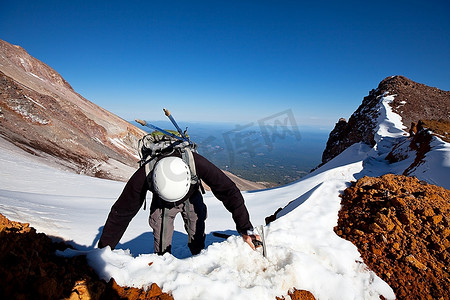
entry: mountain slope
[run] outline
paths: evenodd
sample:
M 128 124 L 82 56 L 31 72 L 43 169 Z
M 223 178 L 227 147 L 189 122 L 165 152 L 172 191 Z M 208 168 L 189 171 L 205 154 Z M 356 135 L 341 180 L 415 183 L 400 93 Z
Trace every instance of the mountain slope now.
M 47 65 L 32 57 L 22 48 L 0 40 L 0 136 L 8 140 L 23 149 L 38 156 L 48 157 L 62 165 L 77 172 L 99 177 L 123 180 L 127 179 L 137 165 L 136 149 L 137 141 L 145 132 L 87 100 L 73 90 L 71 86 L 54 70 Z
M 322 162 L 325 163 L 355 143 L 363 142 L 369 145 L 374 146 L 376 142 L 374 136 L 378 118 L 380 114 L 379 107 L 380 99 L 386 95 L 390 95 L 394 97 L 392 102 L 388 104 L 397 115 L 400 116 L 400 120 L 406 130 L 407 131 L 421 120 L 437 120 L 450 121 L 450 92 L 427 86 L 413 81 L 402 76 L 391 76 L 380 82 L 377 89 L 370 91 L 369 95 L 364 98 L 361 105 L 358 108 L 351 116 L 348 122 L 343 118 L 340 119 L 330 134 L 326 148 L 323 154 Z
M 140 129 L 87 100 L 73 90 L 69 83 L 51 67 L 31 56 L 22 48 L 0 40 L 0 137 L 5 139 L 26 151 L 43 158 L 43 162 L 50 164 L 57 164 L 79 173 L 97 177 L 124 181 L 128 179 L 138 166 L 137 147 L 137 141 L 146 133 Z M 230 173 L 226 173 L 237 185 L 242 190 L 264 189 L 264 185 L 240 178 Z

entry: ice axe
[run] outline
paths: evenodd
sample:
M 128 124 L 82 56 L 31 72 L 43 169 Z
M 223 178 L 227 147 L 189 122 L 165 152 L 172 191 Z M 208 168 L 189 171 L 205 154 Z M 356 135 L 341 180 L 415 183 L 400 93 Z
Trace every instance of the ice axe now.
M 256 248 L 262 247 L 263 251 L 263 256 L 266 257 L 266 248 L 263 242 L 255 239 L 251 241 L 255 247 Z M 216 237 L 219 237 L 225 239 L 229 238 L 232 235 L 218 232 L 213 232 L 212 235 Z M 263 231 L 261 237 L 262 238 L 264 238 Z M 260 231 L 259 228 L 258 231 Z

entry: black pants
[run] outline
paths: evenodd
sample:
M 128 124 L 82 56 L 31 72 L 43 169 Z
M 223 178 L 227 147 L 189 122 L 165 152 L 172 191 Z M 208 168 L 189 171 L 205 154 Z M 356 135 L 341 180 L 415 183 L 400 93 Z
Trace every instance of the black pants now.
M 177 214 L 181 213 L 184 223 L 186 232 L 188 233 L 188 247 L 193 255 L 198 254 L 205 247 L 205 222 L 207 215 L 207 210 L 200 192 L 196 191 L 188 200 L 176 206 L 169 208 L 165 207 L 163 202 L 156 200 L 152 201 L 149 223 L 153 230 L 154 238 L 154 243 L 155 253 L 162 254 L 169 252 L 170 254 L 174 227 L 174 220 Z

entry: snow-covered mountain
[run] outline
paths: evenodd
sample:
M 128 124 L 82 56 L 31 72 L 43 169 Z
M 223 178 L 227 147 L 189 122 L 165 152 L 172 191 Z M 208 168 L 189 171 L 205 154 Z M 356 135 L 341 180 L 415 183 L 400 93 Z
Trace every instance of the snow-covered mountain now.
M 448 92 L 437 92 L 444 95 L 438 108 L 447 112 L 440 121 L 427 117 L 411 120 L 420 124 L 408 130 L 404 123 L 406 119 L 400 113 L 406 94 L 391 90 L 375 90 L 369 95 L 348 122 L 340 121 L 331 134 L 323 165 L 297 182 L 278 188 L 243 193 L 254 225 L 265 224 L 265 219 L 276 211 L 271 223 L 263 227 L 267 245 L 267 258 L 252 250 L 236 235 L 224 241 L 212 235 L 215 230 L 236 234 L 235 226 L 229 213 L 210 191 L 204 197 L 208 210 L 206 249 L 192 258 L 186 246 L 187 239 L 181 219 L 176 219 L 172 255 L 158 256 L 152 253 L 153 237 L 148 224 L 148 210 L 141 210 L 131 223 L 116 250 L 94 248 L 111 206 L 120 194 L 125 183 L 86 176 L 64 171 L 42 163 L 42 159 L 18 148 L 4 139 L 0 139 L 0 213 L 15 221 L 27 222 L 41 232 L 69 241 L 77 250 L 68 250 L 58 254 L 65 256 L 84 255 L 100 277 L 106 280 L 114 278 L 119 285 L 147 288 L 154 282 L 177 299 L 273 299 L 287 294 L 292 287 L 309 291 L 318 299 L 378 299 L 382 296 L 387 299 L 395 299 L 395 294 L 391 287 L 367 267 L 355 245 L 335 234 L 341 202 L 340 194 L 354 181 L 365 176 L 378 176 L 389 173 L 413 175 L 426 182 L 450 189 L 450 145 L 448 141 Z M 391 77 L 385 82 L 405 82 L 402 77 Z M 426 108 L 426 100 L 420 110 L 433 112 L 436 108 Z M 46 107 L 31 95 L 32 100 Z M 9 81 L 5 87 L 11 86 L 15 82 Z
M 427 86 L 413 81 L 403 76 L 392 76 L 385 79 L 363 99 L 362 103 L 349 119 L 347 123 L 344 117 L 340 119 L 330 134 L 326 149 L 324 150 L 322 162 L 325 163 L 355 143 L 363 142 L 369 145 L 373 146 L 377 143 L 376 138 L 377 127 L 382 116 L 383 110 L 380 110 L 380 101 L 384 96 L 389 95 L 393 97 L 389 102 L 389 108 L 399 116 L 402 126 L 402 130 L 409 131 L 413 129 L 419 121 L 433 120 L 437 121 L 448 122 L 450 117 L 450 92 Z

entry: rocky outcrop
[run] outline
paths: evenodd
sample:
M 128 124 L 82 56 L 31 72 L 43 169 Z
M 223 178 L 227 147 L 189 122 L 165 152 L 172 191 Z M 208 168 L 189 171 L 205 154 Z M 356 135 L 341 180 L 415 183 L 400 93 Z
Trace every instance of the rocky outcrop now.
M 377 106 L 379 102 L 379 97 L 382 93 L 372 90 L 367 97 L 364 98 L 362 103 L 352 115 L 348 121 L 341 117 L 330 134 L 324 151 L 322 157 L 322 164 L 327 162 L 342 152 L 354 143 L 363 142 L 372 146 L 375 145 L 374 136 L 374 132 L 378 115 Z
M 0 214 L 0 294 L 3 299 L 101 299 L 142 299 L 165 300 L 173 299 L 170 294 L 164 293 L 155 283 L 148 290 L 118 286 L 112 278 L 108 283 L 99 279 L 95 272 L 88 265 L 84 256 L 69 258 L 60 257 L 55 255 L 55 250 L 63 250 L 68 247 L 63 243 L 53 243 L 44 233 L 39 233 L 27 224 L 11 221 Z
M 314 300 L 316 299 L 312 293 L 308 291 L 304 290 L 298 290 L 294 288 L 293 291 L 289 291 L 288 294 L 291 300 Z M 288 300 L 284 297 L 278 297 L 275 299 L 280 300 Z
M 399 143 L 393 147 L 392 151 L 385 158 L 391 163 L 395 163 L 407 159 L 412 151 L 414 152 L 414 161 L 403 171 L 403 175 L 407 176 L 413 174 L 416 168 L 425 162 L 426 155 L 432 148 L 431 144 L 433 140 L 433 137 L 437 137 L 448 143 L 450 140 L 450 121 L 440 120 L 421 120 L 416 124 L 413 122 L 410 129 L 410 137 L 404 141 Z
M 372 146 L 375 145 L 374 136 L 377 124 L 378 112 L 378 105 L 383 95 L 395 95 L 394 101 L 390 104 L 394 112 L 401 116 L 403 125 L 410 129 L 413 122 L 417 124 L 419 120 L 437 120 L 450 121 L 450 92 L 427 86 L 423 84 L 417 83 L 403 76 L 392 76 L 383 80 L 379 85 L 377 89 L 370 91 L 369 95 L 364 98 L 362 103 L 358 108 L 351 116 L 348 122 L 342 118 L 336 123 L 335 127 L 330 134 L 322 158 L 322 163 L 325 163 L 333 158 L 355 143 L 362 142 Z
M 391 95 L 396 95 L 391 105 L 394 111 L 402 117 L 402 123 L 410 130 L 412 122 L 416 123 L 420 120 L 437 120 L 450 121 L 450 91 L 445 91 L 419 83 L 413 81 L 403 76 L 394 76 L 386 79 L 380 83 L 380 88 L 386 91 Z
M 38 156 L 49 157 L 66 168 L 88 175 L 112 179 L 127 180 L 137 166 L 137 142 L 144 132 L 115 115 L 90 102 L 74 91 L 68 82 L 52 68 L 29 55 L 24 49 L 0 40 L 0 137 L 4 138 L 21 148 Z
M 342 196 L 342 208 L 339 214 L 338 225 L 334 228 L 337 234 L 355 244 L 360 251 L 365 264 L 392 287 L 398 299 L 450 299 L 450 232 L 449 225 L 450 205 L 448 201 L 450 197 L 450 191 L 438 186 L 431 185 L 412 177 L 388 174 L 380 178 L 364 177 L 345 190 Z

